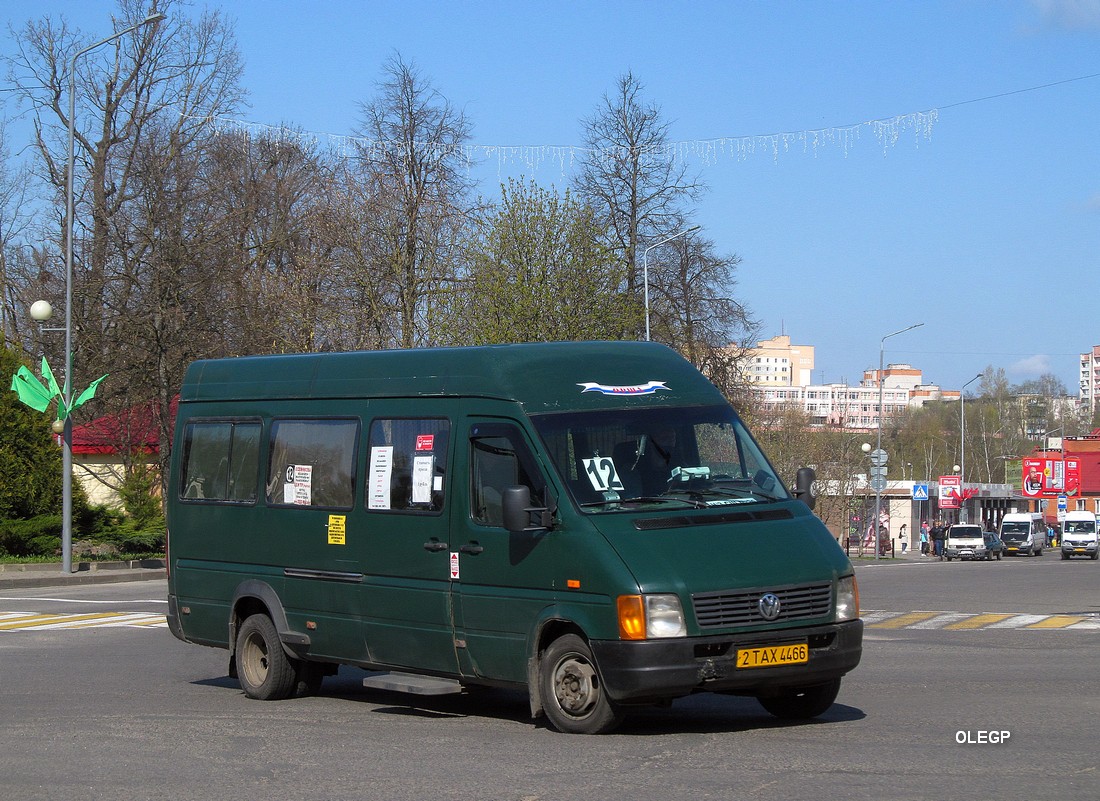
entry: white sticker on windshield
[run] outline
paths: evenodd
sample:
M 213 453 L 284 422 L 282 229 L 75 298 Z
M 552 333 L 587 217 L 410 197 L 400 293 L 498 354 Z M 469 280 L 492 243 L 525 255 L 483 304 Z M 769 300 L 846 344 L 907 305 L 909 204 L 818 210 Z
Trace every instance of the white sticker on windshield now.
M 612 457 L 598 457 L 582 459 L 585 470 L 590 482 L 595 490 L 600 492 L 611 491 L 621 491 L 625 489 L 618 475 Z

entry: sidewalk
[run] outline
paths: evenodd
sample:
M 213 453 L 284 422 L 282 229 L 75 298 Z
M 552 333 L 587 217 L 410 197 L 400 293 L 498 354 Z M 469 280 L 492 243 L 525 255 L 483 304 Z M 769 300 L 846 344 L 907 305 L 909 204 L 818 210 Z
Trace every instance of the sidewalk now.
M 26 588 L 76 586 L 81 585 L 115 583 L 162 579 L 166 577 L 165 562 L 161 559 L 150 559 L 141 561 L 88 562 L 74 563 L 74 572 L 64 575 L 61 563 L 19 564 L 0 564 L 0 590 Z

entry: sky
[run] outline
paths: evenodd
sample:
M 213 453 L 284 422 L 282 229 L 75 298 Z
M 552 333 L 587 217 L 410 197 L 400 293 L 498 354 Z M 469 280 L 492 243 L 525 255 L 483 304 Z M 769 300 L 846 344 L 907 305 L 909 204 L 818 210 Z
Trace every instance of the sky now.
M 814 382 L 858 382 L 880 359 L 921 368 L 925 382 L 956 390 L 988 367 L 1003 368 L 1011 384 L 1053 373 L 1076 395 L 1081 355 L 1100 338 L 1100 0 L 945 0 L 605 1 L 226 0 L 187 7 L 187 14 L 217 8 L 234 25 L 250 102 L 234 119 L 241 128 L 283 127 L 337 148 L 361 124 L 361 104 L 374 98 L 387 59 L 399 54 L 472 121 L 470 174 L 489 198 L 507 178 L 524 177 L 563 190 L 574 177 L 574 157 L 583 147 L 583 124 L 630 71 L 670 125 L 671 152 L 709 187 L 689 216 L 720 254 L 740 257 L 734 294 L 760 322 L 760 338 L 788 334 L 794 344 L 815 346 Z M 0 0 L 0 18 L 17 28 L 30 18 L 63 16 L 92 39 L 112 33 L 113 0 Z M 11 36 L 0 38 L 0 55 L 12 52 Z

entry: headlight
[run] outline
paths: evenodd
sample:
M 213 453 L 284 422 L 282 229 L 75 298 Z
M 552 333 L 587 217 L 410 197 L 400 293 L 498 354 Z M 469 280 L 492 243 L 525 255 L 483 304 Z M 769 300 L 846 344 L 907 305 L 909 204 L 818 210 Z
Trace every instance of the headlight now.
M 638 595 L 619 596 L 617 603 L 620 637 L 625 640 L 642 640 L 654 638 L 686 637 L 686 628 L 682 608 L 678 596 L 670 594 Z
M 677 595 L 670 594 L 644 596 L 645 601 L 647 632 L 650 638 L 665 638 L 686 636 L 686 627 L 681 604 Z
M 837 579 L 836 622 L 859 619 L 859 599 L 857 582 L 854 575 Z

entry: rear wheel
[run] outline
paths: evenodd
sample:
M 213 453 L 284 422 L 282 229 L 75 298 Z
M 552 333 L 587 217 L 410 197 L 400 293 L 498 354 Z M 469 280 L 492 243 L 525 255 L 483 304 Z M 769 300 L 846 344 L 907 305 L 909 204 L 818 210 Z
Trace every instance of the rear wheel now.
M 825 712 L 835 701 L 842 681 L 838 678 L 824 684 L 794 689 L 776 696 L 759 697 L 758 700 L 765 710 L 776 717 L 793 720 L 814 718 Z
M 246 695 L 257 700 L 280 700 L 288 698 L 296 691 L 298 680 L 294 667 L 282 648 L 277 632 L 270 618 L 263 614 L 254 614 L 243 621 L 237 637 L 235 657 L 238 679 Z
M 610 731 L 621 722 L 622 715 L 606 695 L 589 646 L 581 637 L 573 634 L 566 634 L 553 641 L 541 656 L 539 674 L 540 692 L 547 717 L 554 728 L 564 733 L 595 734 Z

